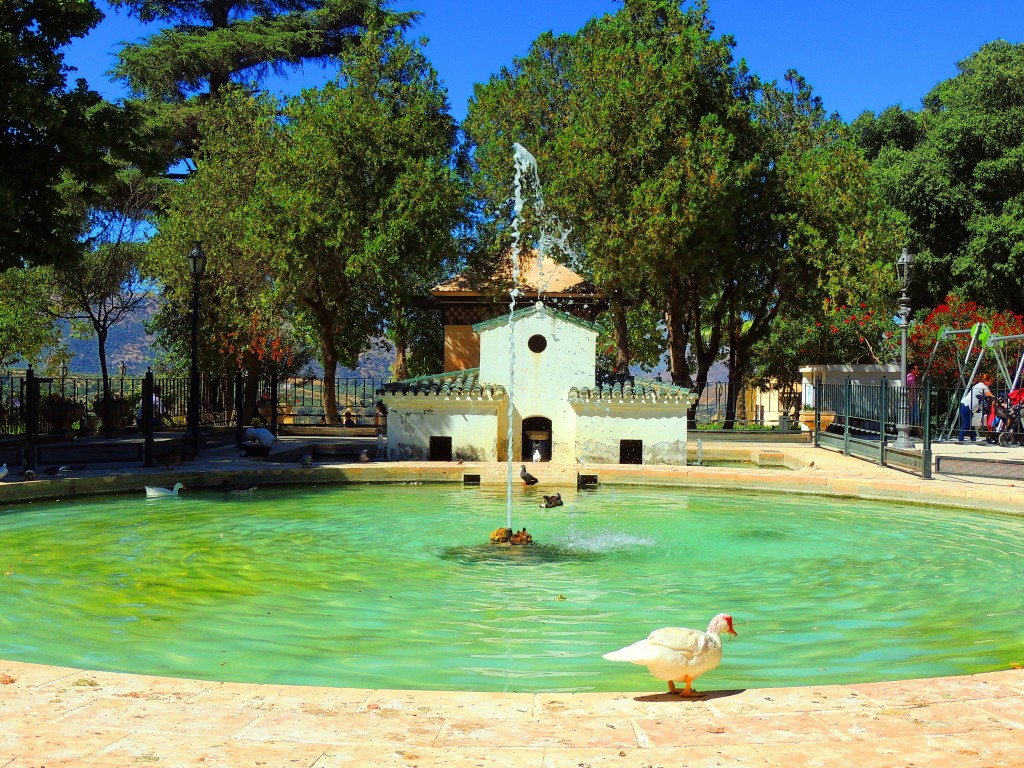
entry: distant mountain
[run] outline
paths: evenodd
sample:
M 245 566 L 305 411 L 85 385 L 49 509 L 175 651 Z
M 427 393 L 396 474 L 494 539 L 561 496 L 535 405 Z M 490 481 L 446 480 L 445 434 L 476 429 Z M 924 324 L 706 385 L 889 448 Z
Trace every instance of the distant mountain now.
M 154 363 L 156 355 L 152 347 L 152 337 L 146 334 L 143 324 L 151 318 L 156 310 L 155 301 L 149 303 L 121 323 L 114 325 L 109 329 L 106 349 L 109 372 L 116 373 L 121 362 L 125 362 L 129 375 L 142 375 L 150 365 Z M 68 366 L 72 373 L 81 375 L 98 374 L 100 369 L 97 342 L 93 336 L 89 339 L 68 339 L 68 347 L 73 356 Z
M 129 376 L 141 376 L 149 366 L 155 364 L 157 353 L 153 346 L 153 337 L 146 333 L 144 325 L 155 313 L 157 305 L 153 302 L 125 320 L 111 328 L 108 335 L 106 349 L 109 372 L 116 374 L 122 360 L 126 365 Z M 69 364 L 70 372 L 79 375 L 98 375 L 100 370 L 97 342 L 95 337 L 86 340 L 68 339 L 68 347 L 73 357 Z M 338 376 L 342 378 L 389 378 L 393 354 L 391 350 L 379 351 L 374 350 L 367 354 L 356 371 L 346 368 L 339 368 Z M 322 376 L 322 367 L 314 363 L 309 366 L 309 372 L 316 376 Z

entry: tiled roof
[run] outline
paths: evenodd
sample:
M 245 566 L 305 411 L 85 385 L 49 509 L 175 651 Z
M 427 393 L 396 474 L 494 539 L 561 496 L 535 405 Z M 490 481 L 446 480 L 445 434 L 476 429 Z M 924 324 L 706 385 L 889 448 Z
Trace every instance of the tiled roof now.
M 479 368 L 463 370 L 422 376 L 385 384 L 381 391 L 385 393 L 409 396 L 431 396 L 445 398 L 472 399 L 502 399 L 507 395 L 504 386 L 479 382 Z
M 517 321 L 536 314 L 543 313 L 557 318 L 563 321 L 598 333 L 603 329 L 598 325 L 587 321 L 568 313 L 546 306 L 540 301 L 516 310 L 511 318 Z M 473 331 L 478 334 L 483 331 L 503 326 L 510 321 L 509 313 L 506 313 L 473 325 Z
M 569 391 L 568 398 L 570 403 L 619 402 L 627 402 L 640 403 L 644 402 L 680 405 L 688 405 L 697 397 L 690 389 L 661 381 L 634 376 L 630 374 L 620 374 L 603 371 L 597 371 L 597 385 L 593 388 L 582 388 L 572 387 Z
M 595 286 L 547 254 L 542 259 L 535 248 L 530 252 L 521 253 L 519 257 L 519 287 L 524 293 L 547 294 L 572 294 L 584 296 L 600 293 Z M 512 267 L 511 250 L 503 254 L 493 273 L 483 276 L 464 273 L 449 281 L 435 287 L 431 292 L 435 295 L 462 293 L 474 294 L 496 290 L 506 295 L 511 281 Z

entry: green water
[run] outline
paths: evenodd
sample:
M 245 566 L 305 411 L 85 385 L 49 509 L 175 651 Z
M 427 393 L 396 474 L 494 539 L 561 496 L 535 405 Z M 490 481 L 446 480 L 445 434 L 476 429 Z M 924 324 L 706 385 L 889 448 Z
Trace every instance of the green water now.
M 123 496 L 26 505 L 0 511 L 0 658 L 82 667 L 209 679 L 361 687 L 521 691 L 655 690 L 663 686 L 639 666 L 604 661 L 600 656 L 667 624 L 704 628 L 715 612 L 732 612 L 739 637 L 726 644 L 724 661 L 697 686 L 715 688 L 839 683 L 965 673 L 1003 668 L 1022 659 L 1024 520 L 994 515 L 823 498 L 638 488 L 560 489 L 566 506 L 544 511 L 536 506 L 544 489 L 515 489 L 513 524 L 527 527 L 541 545 L 509 551 L 482 543 L 506 518 L 504 487 L 365 485 L 263 490 L 243 496 L 209 491 L 156 501 Z

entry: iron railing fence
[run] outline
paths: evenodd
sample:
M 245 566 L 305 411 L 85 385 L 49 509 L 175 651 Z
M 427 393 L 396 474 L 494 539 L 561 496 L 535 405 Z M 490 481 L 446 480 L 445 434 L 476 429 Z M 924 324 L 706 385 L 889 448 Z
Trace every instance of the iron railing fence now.
M 857 384 L 848 379 L 844 382 L 816 383 L 806 402 L 813 403 L 814 446 L 829 448 L 883 465 L 891 465 L 917 473 L 926 479 L 931 477 L 931 441 L 937 425 L 935 408 L 943 403 L 947 392 L 933 390 L 928 382 L 922 387 L 906 388 L 884 380 L 877 384 Z M 900 426 L 906 426 L 906 435 L 914 445 L 912 449 L 897 439 Z
M 237 424 L 240 414 L 245 424 L 261 423 L 363 427 L 382 426 L 382 420 L 375 407 L 380 398 L 378 393 L 389 380 L 382 378 L 335 378 L 336 411 L 331 418 L 327 417 L 324 401 L 324 379 L 298 377 L 283 379 L 268 376 L 259 378 L 237 377 L 202 377 L 200 381 L 200 420 L 202 425 L 229 426 Z M 144 377 L 116 376 L 109 378 L 110 400 L 105 401 L 101 377 L 72 375 L 64 377 L 31 377 L 38 393 L 34 410 L 29 408 L 28 375 L 0 376 L 0 436 L 18 437 L 27 434 L 29 419 L 35 419 L 35 434 L 106 431 L 105 419 L 117 420 L 117 430 L 137 424 Z M 186 427 L 190 383 L 188 377 L 153 377 L 164 409 L 164 427 L 173 429 Z
M 264 377 L 254 381 L 243 379 L 244 403 L 250 416 L 245 420 L 254 419 L 266 424 L 276 419 L 277 423 L 309 426 L 330 425 L 346 427 L 365 427 L 382 426 L 376 407 L 381 398 L 379 392 L 389 380 L 385 378 L 366 377 L 360 378 L 338 378 L 334 379 L 335 399 L 335 412 L 328 416 L 325 399 L 324 379 L 305 377 L 284 378 Z
M 375 377 L 335 379 L 336 413 L 328 419 L 324 403 L 324 379 L 308 377 L 292 377 L 276 380 L 270 376 L 254 378 L 242 377 L 241 392 L 236 391 L 237 377 L 204 377 L 200 381 L 200 420 L 203 425 L 227 426 L 236 425 L 240 410 L 245 424 L 273 422 L 275 414 L 278 424 L 313 426 L 331 424 L 353 427 L 380 427 L 381 419 L 375 407 L 380 398 L 379 392 L 390 379 Z M 118 406 L 107 411 L 104 407 L 102 377 L 72 375 L 62 378 L 34 377 L 39 386 L 40 402 L 58 401 L 79 406 L 72 428 L 80 430 L 105 429 L 104 415 L 118 419 L 121 427 L 135 425 L 142 394 L 142 377 L 116 375 L 109 378 L 111 398 Z M 795 419 L 800 399 L 800 386 L 780 390 L 739 391 L 734 421 L 736 428 L 772 427 L 778 424 L 780 413 Z M 26 431 L 26 385 L 24 376 L 0 376 L 0 435 L 18 436 Z M 189 395 L 189 377 L 159 376 L 153 379 L 166 412 L 165 427 L 185 428 Z M 696 423 L 705 428 L 723 425 L 728 415 L 729 382 L 708 382 L 696 406 Z M 39 409 L 37 429 L 45 434 L 52 426 Z
M 752 389 L 739 385 L 733 385 L 736 389 L 735 411 L 733 415 L 734 427 L 740 429 L 778 426 L 782 416 L 784 425 L 788 420 L 795 424 L 801 398 L 801 385 L 797 383 L 786 387 L 768 390 Z M 699 428 L 722 427 L 729 417 L 730 383 L 726 382 L 708 382 L 701 394 L 696 406 L 695 421 Z

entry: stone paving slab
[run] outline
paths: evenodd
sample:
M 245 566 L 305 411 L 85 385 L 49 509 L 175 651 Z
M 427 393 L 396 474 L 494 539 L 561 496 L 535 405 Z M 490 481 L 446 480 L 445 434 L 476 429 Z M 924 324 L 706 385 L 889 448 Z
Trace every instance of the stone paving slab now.
M 518 694 L 375 690 L 207 682 L 91 671 L 0 660 L 0 766 L 4 768 L 72 766 L 278 766 L 320 768 L 353 766 L 550 768 L 684 766 L 880 766 L 1024 766 L 1024 670 L 1008 670 L 969 676 L 854 685 L 711 691 L 702 699 L 686 700 L 663 693 Z

